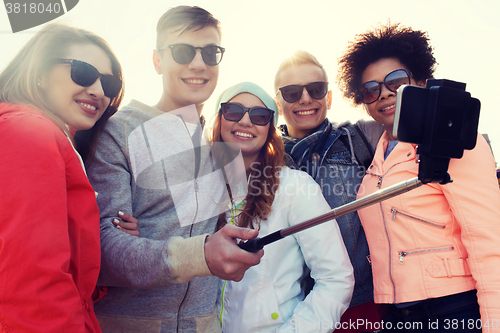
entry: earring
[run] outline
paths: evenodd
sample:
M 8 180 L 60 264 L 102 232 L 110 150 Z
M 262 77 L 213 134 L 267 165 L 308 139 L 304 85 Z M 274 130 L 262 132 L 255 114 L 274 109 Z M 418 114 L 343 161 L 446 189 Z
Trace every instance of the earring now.
M 41 84 L 40 81 L 39 83 L 38 81 L 37 84 L 40 88 Z

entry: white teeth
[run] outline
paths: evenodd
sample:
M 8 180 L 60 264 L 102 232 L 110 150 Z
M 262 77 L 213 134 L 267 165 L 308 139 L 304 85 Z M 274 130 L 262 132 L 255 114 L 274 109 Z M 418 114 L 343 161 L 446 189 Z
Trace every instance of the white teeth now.
M 85 103 L 80 103 L 81 105 L 87 108 L 92 110 L 96 110 L 96 107 L 92 105 Z
M 201 84 L 205 83 L 205 80 L 201 79 L 185 79 L 184 81 L 189 84 Z
M 306 111 L 300 111 L 296 112 L 297 115 L 302 116 L 311 115 L 315 113 L 317 111 L 313 110 L 308 110 Z
M 235 135 L 243 137 L 252 138 L 253 138 L 253 135 L 252 135 L 248 133 L 238 132 L 234 132 Z
M 386 111 L 394 107 L 394 105 L 390 105 L 392 106 L 389 106 L 379 111 L 382 112 Z

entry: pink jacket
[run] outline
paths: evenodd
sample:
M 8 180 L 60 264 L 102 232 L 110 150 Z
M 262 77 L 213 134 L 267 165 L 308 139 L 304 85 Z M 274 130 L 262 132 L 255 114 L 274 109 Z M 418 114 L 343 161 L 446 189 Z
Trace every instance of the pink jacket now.
M 454 182 L 446 185 L 427 184 L 404 194 L 360 210 L 359 214 L 368 239 L 373 267 L 375 303 L 400 303 L 444 296 L 477 289 L 483 327 L 488 319 L 490 326 L 493 320 L 500 330 L 500 193 L 495 176 L 495 164 L 489 147 L 483 137 L 479 134 L 476 148 L 471 151 L 465 151 L 462 159 L 451 159 L 448 171 Z M 385 188 L 418 175 L 415 145 L 400 142 L 384 162 L 384 155 L 389 139 L 385 132 L 377 147 L 374 159 L 358 193 L 358 198 L 371 194 L 380 188 Z

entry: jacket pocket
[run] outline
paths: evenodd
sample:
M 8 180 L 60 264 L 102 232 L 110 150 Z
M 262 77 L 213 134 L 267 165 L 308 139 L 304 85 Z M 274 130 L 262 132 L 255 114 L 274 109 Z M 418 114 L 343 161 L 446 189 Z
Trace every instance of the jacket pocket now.
M 440 260 L 432 261 L 428 264 L 426 268 L 426 272 L 431 276 L 435 278 L 448 277 L 453 277 L 462 276 L 460 277 L 472 276 L 469 268 L 468 263 L 466 258 L 443 258 Z
M 254 323 L 252 327 L 248 327 L 249 331 L 263 331 L 268 330 L 269 332 L 274 331 L 285 323 L 285 322 L 291 314 L 282 313 L 279 308 L 279 303 L 273 284 L 268 284 L 258 291 L 258 295 L 256 298 L 258 310 Z
M 326 154 L 325 159 L 328 164 L 339 164 L 348 165 L 353 164 L 353 163 L 348 150 L 343 147 L 341 148 L 336 148 L 334 147 Z
M 421 222 L 434 227 L 443 228 L 443 229 L 447 226 L 444 224 L 435 222 L 413 215 L 407 213 L 397 209 L 398 208 L 392 207 L 391 209 L 392 217 L 392 221 L 396 220 L 396 215 L 399 214 L 409 218 L 416 221 Z
M 447 251 L 452 250 L 455 248 L 454 247 L 450 245 L 451 246 L 445 246 L 434 248 L 417 249 L 413 250 L 400 251 L 398 252 L 399 256 L 399 263 L 404 265 L 405 261 L 405 257 L 409 255 L 412 255 L 426 253 L 440 251 Z

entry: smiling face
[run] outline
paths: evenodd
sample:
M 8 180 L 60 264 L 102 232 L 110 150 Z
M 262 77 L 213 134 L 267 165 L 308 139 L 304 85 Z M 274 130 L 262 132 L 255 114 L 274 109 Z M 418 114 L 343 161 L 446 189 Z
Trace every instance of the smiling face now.
M 169 111 L 193 104 L 198 105 L 202 105 L 211 95 L 216 88 L 219 72 L 219 65 L 213 66 L 209 66 L 204 63 L 199 48 L 196 52 L 194 59 L 188 64 L 179 64 L 173 59 L 171 51 L 169 48 L 159 51 L 154 51 L 153 61 L 157 73 L 162 75 L 163 85 L 163 96 L 157 107 L 165 111 Z M 203 47 L 209 45 L 220 45 L 220 37 L 216 28 L 212 26 L 207 26 L 202 29 L 196 31 L 190 30 L 183 32 L 176 32 L 168 33 L 163 43 L 163 46 L 174 44 L 188 44 L 197 47 Z
M 297 102 L 289 103 L 284 100 L 280 92 L 276 97 L 279 110 L 279 114 L 283 116 L 287 125 L 288 132 L 291 137 L 302 138 L 322 123 L 326 117 L 327 111 L 331 106 L 331 92 L 330 90 L 324 98 L 317 100 L 310 97 L 306 89 L 304 87 L 301 98 Z M 318 81 L 327 81 L 322 69 L 316 65 L 307 63 L 296 66 L 290 66 L 286 68 L 281 72 L 279 80 L 279 87 L 291 85 L 304 85 Z
M 246 112 L 243 117 L 243 118 L 236 122 L 226 120 L 222 115 L 221 118 L 221 136 L 223 141 L 227 143 L 234 143 L 238 145 L 242 152 L 247 168 L 252 162 L 256 160 L 260 151 L 267 141 L 270 123 L 263 126 L 253 124 L 250 120 L 248 112 Z M 254 95 L 249 93 L 241 93 L 232 98 L 229 102 L 233 103 L 237 103 L 245 107 L 266 107 L 260 99 Z
M 102 115 L 110 103 L 110 98 L 105 96 L 102 87 L 100 77 L 92 85 L 85 87 L 76 84 L 71 78 L 71 65 L 66 63 L 54 64 L 50 71 L 40 79 L 39 85 L 50 111 L 57 115 L 63 121 L 70 126 L 77 130 L 83 130 L 90 129 Z M 112 74 L 112 69 L 111 62 L 108 56 L 100 47 L 92 44 L 76 44 L 69 47 L 69 52 L 65 55 L 64 59 L 74 59 L 88 63 L 95 67 L 102 74 Z
M 383 83 L 382 85 L 379 99 L 370 104 L 364 104 L 369 115 L 376 121 L 382 124 L 386 130 L 391 140 L 393 139 L 392 134 L 394 119 L 397 92 L 390 91 Z M 393 71 L 399 69 L 404 69 L 409 71 L 407 67 L 402 64 L 397 58 L 383 58 L 369 65 L 363 72 L 361 78 L 363 83 L 374 80 L 378 82 L 383 81 L 386 76 Z M 411 77 L 410 84 L 415 85 L 425 86 L 425 83 L 418 82 L 417 84 Z

